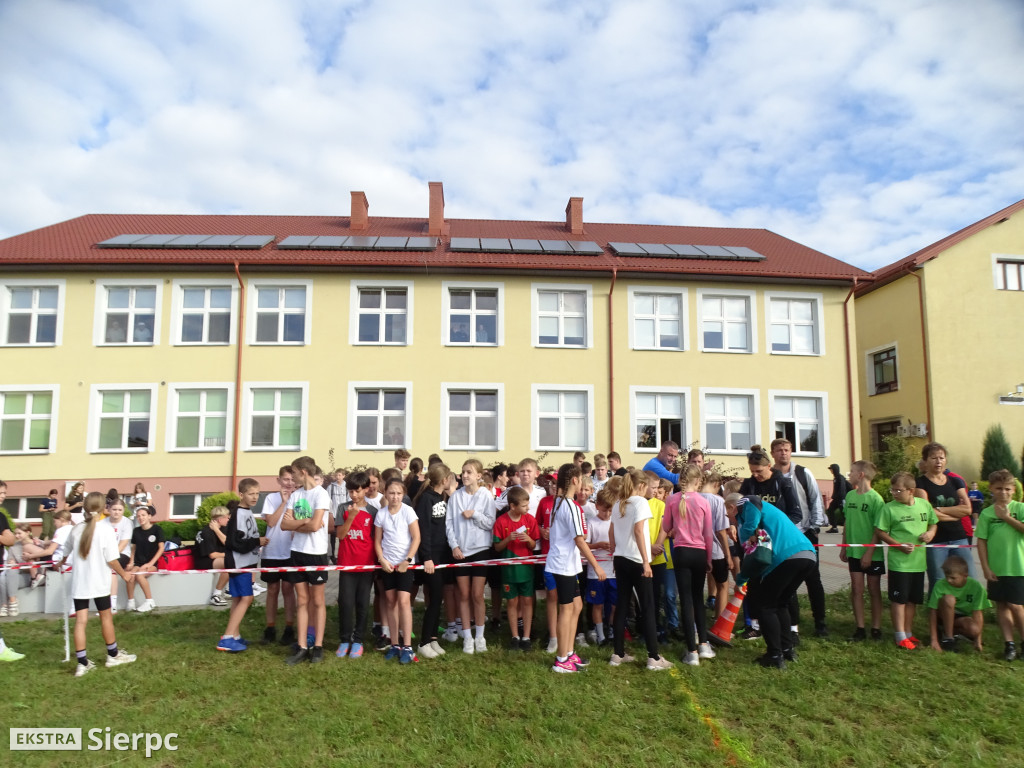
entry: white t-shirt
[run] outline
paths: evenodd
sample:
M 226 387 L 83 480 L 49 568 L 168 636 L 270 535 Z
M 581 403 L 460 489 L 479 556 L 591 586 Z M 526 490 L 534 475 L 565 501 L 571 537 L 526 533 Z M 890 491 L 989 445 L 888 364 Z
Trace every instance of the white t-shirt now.
M 134 524 L 130 518 L 123 517 L 116 525 L 109 516 L 102 521 L 98 525 L 104 523 L 114 531 L 119 551 L 126 554 L 130 554 L 130 543 L 134 529 Z M 125 541 L 128 541 L 128 545 L 122 550 L 120 544 Z
M 378 493 L 374 498 L 368 495 L 364 498 L 366 503 L 380 509 L 386 508 L 387 504 L 386 500 L 384 498 L 383 493 L 378 492 Z
M 588 531 L 587 542 L 592 547 L 594 543 L 611 541 L 609 533 L 612 523 L 611 519 L 603 520 L 596 516 L 587 520 Z M 613 558 L 610 550 L 596 550 L 592 549 L 593 555 L 604 571 L 609 579 L 614 578 Z M 588 562 L 588 579 L 594 579 L 598 578 L 592 566 Z
M 290 557 L 294 532 L 282 530 L 280 526 L 280 518 L 276 526 L 268 525 L 266 530 L 267 544 L 263 549 L 262 558 L 277 560 L 284 560 Z M 275 492 L 270 494 L 265 498 L 261 516 L 265 520 L 273 514 L 281 504 L 282 497 L 280 492 Z
M 653 514 L 646 499 L 638 496 L 631 496 L 624 502 L 617 502 L 614 506 L 612 511 L 611 520 L 615 538 L 615 547 L 614 556 L 623 557 L 638 563 L 643 563 L 643 558 L 637 544 L 633 529 L 636 523 L 653 519 Z M 643 533 L 642 540 L 645 547 L 648 563 L 651 558 L 650 525 L 645 525 L 642 529 Z
M 73 528 L 70 524 L 55 528 L 52 540 L 58 544 L 57 548 L 52 555 L 51 558 L 54 563 L 58 563 L 64 556 L 67 551 L 66 544 Z M 70 556 L 68 560 L 69 565 L 72 559 Z
M 116 535 L 113 526 L 104 524 L 102 520 L 95 525 L 88 556 L 83 559 L 77 551 L 85 528 L 85 523 L 75 526 L 68 538 L 66 546 L 73 549 L 75 554 L 75 562 L 72 571 L 72 585 L 71 594 L 73 599 L 83 600 L 104 597 L 110 595 L 111 583 L 111 571 L 109 563 L 119 558 Z
M 311 555 L 328 555 L 329 544 L 328 527 L 328 511 L 330 507 L 330 499 L 326 490 L 319 485 L 309 490 L 297 489 L 291 493 L 287 507 L 292 510 L 296 520 L 313 519 L 316 510 L 324 510 L 321 520 L 321 527 L 312 533 L 294 532 L 290 550 Z
M 581 508 L 573 501 L 562 498 L 556 498 L 552 509 L 549 539 L 549 549 L 544 569 L 554 575 L 573 576 L 582 572 L 581 556 L 575 541 L 576 536 L 586 536 Z
M 374 522 L 375 527 L 382 529 L 381 547 L 384 558 L 394 565 L 407 558 L 412 539 L 409 527 L 411 523 L 418 523 L 418 518 L 413 508 L 403 503 L 395 514 L 391 514 L 386 507 L 377 512 Z M 413 553 L 413 562 L 415 562 L 415 553 Z

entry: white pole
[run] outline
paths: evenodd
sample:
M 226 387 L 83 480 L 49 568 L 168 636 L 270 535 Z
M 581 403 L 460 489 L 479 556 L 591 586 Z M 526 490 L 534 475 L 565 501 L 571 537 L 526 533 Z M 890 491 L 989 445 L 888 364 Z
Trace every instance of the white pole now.
M 63 616 L 64 644 L 65 655 L 63 660 L 64 664 L 70 661 L 69 624 L 68 595 L 68 589 L 70 585 L 66 584 L 63 577 L 61 581 Z

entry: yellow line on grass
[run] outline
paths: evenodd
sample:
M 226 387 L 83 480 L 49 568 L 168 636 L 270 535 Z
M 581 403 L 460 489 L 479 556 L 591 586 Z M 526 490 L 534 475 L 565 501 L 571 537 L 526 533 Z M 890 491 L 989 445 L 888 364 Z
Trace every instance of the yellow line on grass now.
M 683 676 L 676 667 L 669 672 L 677 682 L 680 690 L 684 695 L 692 711 L 709 729 L 714 747 L 726 754 L 726 766 L 760 766 L 765 764 L 752 756 L 745 746 L 727 733 L 718 721 L 702 708 L 693 692 L 687 685 Z

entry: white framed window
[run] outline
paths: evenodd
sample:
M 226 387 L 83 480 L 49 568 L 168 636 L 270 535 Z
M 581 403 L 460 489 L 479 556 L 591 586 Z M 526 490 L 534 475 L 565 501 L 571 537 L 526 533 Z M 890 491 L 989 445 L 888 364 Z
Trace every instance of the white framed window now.
M 533 283 L 532 288 L 532 332 L 535 347 L 566 347 L 587 348 L 591 346 L 592 332 L 592 287 L 588 285 Z
M 1024 257 L 993 254 L 993 273 L 994 285 L 997 290 L 1014 291 L 1024 291 Z
M 629 335 L 630 347 L 634 349 L 678 351 L 685 351 L 688 347 L 686 323 L 688 302 L 687 290 L 665 290 L 643 286 L 630 286 L 628 290 L 629 298 Z
M 768 329 L 768 349 L 773 354 L 810 355 L 821 355 L 825 353 L 824 344 L 824 333 L 822 315 L 823 299 L 821 294 L 811 293 L 765 292 L 766 314 L 766 321 Z
M 224 452 L 229 446 L 229 436 L 232 420 L 234 396 L 231 386 L 223 383 L 173 383 L 168 385 L 168 428 L 166 432 L 166 450 L 170 452 L 181 451 Z
M 899 390 L 898 366 L 898 343 L 894 342 L 867 350 L 865 354 L 865 369 L 867 393 L 869 397 Z
M 701 388 L 699 394 L 701 402 L 700 409 L 702 440 L 701 444 L 705 449 L 723 453 L 744 454 L 749 451 L 750 446 L 759 442 L 759 430 L 760 416 L 758 390 L 749 389 Z
M 11 280 L 0 281 L 0 338 L 3 346 L 57 346 L 61 344 L 62 328 L 62 313 L 64 305 L 65 280 Z
M 377 450 L 402 448 L 411 444 L 412 409 L 412 382 L 349 382 L 347 448 L 354 450 Z
M 41 520 L 42 514 L 39 510 L 40 506 L 47 497 L 16 497 L 8 496 L 0 506 L 7 511 L 14 522 L 28 522 Z
M 350 312 L 350 343 L 354 345 L 386 345 L 403 346 L 413 344 L 413 283 L 409 281 L 364 281 L 352 280 L 351 285 Z
M 152 346 L 157 342 L 160 336 L 160 322 L 162 294 L 162 282 L 133 279 L 97 280 L 96 315 L 94 327 L 94 343 L 99 346 L 118 345 Z
M 503 344 L 504 283 L 449 282 L 445 280 L 442 284 L 443 307 L 442 328 L 443 344 L 453 346 L 499 346 Z
M 793 456 L 828 456 L 828 395 L 824 392 L 816 392 L 769 390 L 769 417 L 773 432 L 773 438 L 785 438 L 791 443 Z
M 736 353 L 757 353 L 756 331 L 753 321 L 754 292 L 719 289 L 711 290 L 698 289 L 699 315 L 699 335 L 701 351 Z
M 671 440 L 682 446 L 690 444 L 688 420 L 690 389 L 685 387 L 658 387 L 630 386 L 630 418 L 632 438 L 632 448 L 634 452 L 656 454 L 664 441 Z
M 249 291 L 247 317 L 247 329 L 250 345 L 307 345 L 311 343 L 312 297 L 312 280 L 300 280 L 254 279 L 249 281 Z
M 196 510 L 203 500 L 212 495 L 215 492 L 205 492 L 203 493 L 194 493 L 172 494 L 170 498 L 171 502 L 171 518 L 194 518 L 196 515 Z M 262 509 L 261 503 L 256 509 Z
M 138 453 L 147 453 L 153 450 L 154 420 L 154 409 L 157 399 L 158 384 L 101 384 L 91 386 L 91 397 L 88 444 L 90 452 L 104 453 L 108 452 L 117 453 L 129 452 Z
M 504 449 L 503 415 L 504 411 L 504 385 L 495 383 L 441 383 L 442 400 L 441 404 L 443 443 L 445 450 L 495 451 Z
M 260 382 L 245 384 L 245 398 L 243 447 L 248 451 L 306 450 L 307 422 L 304 415 L 308 412 L 308 382 Z
M 173 284 L 172 333 L 172 345 L 227 345 L 236 343 L 236 324 L 232 318 L 236 318 L 238 289 L 236 281 L 216 279 L 200 280 L 175 280 Z
M 59 385 L 38 386 L 0 387 L 0 454 L 47 454 L 55 451 L 59 392 Z
M 580 450 L 589 451 L 595 443 L 592 411 L 593 397 L 593 385 L 533 384 L 531 390 L 532 417 L 531 422 L 531 441 L 533 450 Z

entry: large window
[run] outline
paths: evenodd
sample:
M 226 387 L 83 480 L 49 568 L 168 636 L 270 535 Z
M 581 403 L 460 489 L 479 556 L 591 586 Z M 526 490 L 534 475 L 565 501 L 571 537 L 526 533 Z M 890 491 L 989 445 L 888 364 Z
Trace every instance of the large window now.
M 57 387 L 19 389 L 0 389 L 0 454 L 44 454 L 54 451 Z
M 1006 259 L 998 258 L 995 263 L 995 285 L 998 290 L 1017 291 L 1024 291 L 1024 259 Z
M 352 344 L 407 346 L 412 343 L 412 326 L 413 296 L 412 282 L 380 281 L 373 283 L 364 283 L 352 281 L 352 316 L 350 322 L 351 331 L 350 338 Z
M 283 345 L 302 345 L 311 343 L 312 281 L 251 280 L 250 285 L 251 310 L 247 311 L 250 338 L 253 344 Z
M 804 455 L 821 456 L 827 454 L 827 444 L 826 408 L 827 396 L 823 393 L 808 393 L 770 392 L 773 430 L 773 438 L 785 438 L 792 444 L 794 455 Z
M 97 283 L 97 320 L 94 340 L 97 345 L 127 345 L 150 346 L 158 341 L 161 292 L 161 283 L 154 281 L 110 280 Z
M 875 395 L 898 390 L 897 347 L 892 345 L 867 352 L 868 382 L 868 395 Z
M 171 517 L 178 518 L 183 518 L 195 517 L 197 509 L 204 499 L 213 494 L 211 493 L 189 493 L 185 494 L 171 494 Z M 261 503 L 256 509 L 262 509 Z
M 90 448 L 96 452 L 150 452 L 153 444 L 153 408 L 156 401 L 157 385 L 94 385 L 92 389 L 92 417 L 90 421 Z
M 64 281 L 29 281 L 11 280 L 0 284 L 0 328 L 2 332 L 2 344 L 10 346 L 53 346 L 60 343 L 61 309 L 63 305 Z
M 533 430 L 532 441 L 534 450 L 589 450 L 594 443 L 592 412 L 593 390 L 591 386 L 536 385 L 532 385 L 533 414 Z
M 246 385 L 248 438 L 246 445 L 247 450 L 304 450 L 306 438 L 306 426 L 304 415 L 307 411 L 307 401 L 308 389 L 305 383 L 262 383 Z
M 411 421 L 410 403 L 411 399 L 411 383 L 403 382 L 377 383 L 371 382 L 350 382 L 349 405 L 349 448 L 354 449 L 390 449 L 405 447 L 411 443 L 410 427 Z
M 169 404 L 169 429 L 167 451 L 224 451 L 227 446 L 228 425 L 230 420 L 231 390 L 223 385 L 191 384 L 170 385 Z
M 757 440 L 758 401 L 754 391 L 702 391 L 702 408 L 701 412 L 704 435 L 702 444 L 705 449 L 728 452 L 742 453 L 747 451 Z
M 631 287 L 629 291 L 631 319 L 630 331 L 632 348 L 637 349 L 662 350 L 686 350 L 685 318 L 686 314 L 686 293 L 682 291 L 659 291 L 645 288 Z
M 445 434 L 444 447 L 448 450 L 500 450 L 502 446 L 503 385 L 442 384 L 443 399 L 442 408 Z
M 662 442 L 670 440 L 680 445 L 689 445 L 686 415 L 687 411 L 688 389 L 682 388 L 657 388 L 631 387 L 631 417 L 633 436 L 633 449 L 639 453 L 657 452 Z
M 570 347 L 589 347 L 591 338 L 591 290 L 589 286 L 566 286 L 543 284 L 533 284 L 533 326 L 535 346 Z
M 699 291 L 701 349 L 705 351 L 747 353 L 756 351 L 755 336 L 752 320 L 753 293 L 747 292 L 729 291 L 713 292 Z
M 821 327 L 821 312 L 822 300 L 820 295 L 790 294 L 767 292 L 765 296 L 768 309 L 769 341 L 771 352 L 780 354 L 811 355 L 824 354 Z
M 503 304 L 503 287 L 501 283 L 489 284 L 445 283 L 443 287 L 444 295 L 444 325 L 442 332 L 445 345 L 495 346 L 501 344 L 501 323 Z
M 232 319 L 235 308 L 235 286 L 227 280 L 196 282 L 175 281 L 174 322 L 174 334 L 173 343 L 181 345 L 223 345 L 234 343 L 234 323 Z

